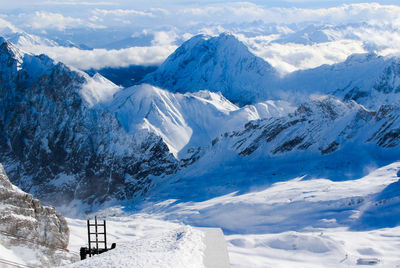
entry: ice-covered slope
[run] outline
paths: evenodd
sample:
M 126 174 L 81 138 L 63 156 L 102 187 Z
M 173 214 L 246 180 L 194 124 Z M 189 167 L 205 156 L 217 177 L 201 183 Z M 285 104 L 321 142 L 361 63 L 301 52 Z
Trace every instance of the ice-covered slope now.
M 167 59 L 155 72 L 146 76 L 144 81 L 176 92 L 193 92 L 201 90 L 209 90 L 215 92 L 220 92 L 228 99 L 233 102 L 241 105 L 265 100 L 272 97 L 276 97 L 276 93 L 269 90 L 269 81 L 277 75 L 275 71 L 267 62 L 251 53 L 245 45 L 236 39 L 233 35 L 227 34 L 222 34 L 214 38 L 201 35 L 192 38 L 183 44 L 172 54 Z
M 264 118 L 282 116 L 294 110 L 289 103 L 282 101 L 268 101 L 240 108 L 229 101 L 219 93 L 204 91 L 183 94 L 171 92 L 146 84 L 121 90 L 107 106 L 108 110 L 115 114 L 127 132 L 133 135 L 141 129 L 145 129 L 161 137 L 168 146 L 173 154 L 182 156 L 186 155 L 186 150 L 211 145 L 211 140 L 225 132 L 240 128 L 249 121 Z
M 69 241 L 69 229 L 66 221 L 53 207 L 41 206 L 40 201 L 11 184 L 1 164 L 0 165 L 0 246 L 5 248 L 1 249 L 0 258 L 11 261 L 32 266 L 43 267 L 66 264 L 76 261 L 78 257 L 68 252 L 67 248 Z

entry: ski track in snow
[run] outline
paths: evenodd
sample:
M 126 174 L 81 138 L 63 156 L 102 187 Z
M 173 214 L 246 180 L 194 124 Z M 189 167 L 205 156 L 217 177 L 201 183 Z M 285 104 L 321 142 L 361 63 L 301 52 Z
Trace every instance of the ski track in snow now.
M 355 267 L 359 265 L 375 265 L 375 267 L 400 267 L 400 259 L 398 252 L 400 245 L 400 227 L 374 227 L 374 219 L 368 218 L 363 223 L 363 213 L 373 207 L 392 202 L 398 197 L 379 203 L 375 202 L 382 191 L 395 185 L 399 178 L 400 161 L 373 171 L 359 180 L 335 181 L 324 179 L 306 179 L 302 177 L 282 182 L 278 182 L 263 190 L 243 194 L 233 193 L 201 202 L 179 202 L 179 200 L 168 200 L 143 205 L 139 212 L 125 211 L 123 207 L 108 208 L 98 214 L 108 219 L 108 242 L 117 242 L 117 250 L 70 267 L 124 267 L 132 265 L 136 267 L 203 267 L 201 253 L 204 248 L 201 242 L 201 235 L 188 225 L 207 227 L 220 227 L 224 230 L 230 257 L 231 267 Z M 77 250 L 86 244 L 86 221 L 77 219 L 69 219 L 71 231 L 70 249 Z M 391 207 L 382 206 L 382 212 Z M 389 217 L 399 218 L 398 214 Z M 179 235 L 183 234 L 181 239 L 176 239 Z

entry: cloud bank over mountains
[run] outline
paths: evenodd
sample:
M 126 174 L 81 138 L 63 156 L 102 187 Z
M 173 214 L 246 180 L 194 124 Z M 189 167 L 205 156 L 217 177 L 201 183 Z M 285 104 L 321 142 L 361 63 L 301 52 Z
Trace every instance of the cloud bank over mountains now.
M 0 35 L 6 35 L 12 32 L 26 32 L 43 38 L 67 40 L 77 46 L 73 47 L 63 45 L 51 46 L 40 44 L 21 46 L 26 50 L 33 53 L 45 53 L 56 59 L 81 69 L 111 67 L 122 67 L 132 65 L 158 65 L 181 44 L 192 36 L 199 34 L 217 35 L 223 32 L 229 32 L 235 35 L 249 47 L 250 51 L 268 61 L 283 74 L 300 69 L 307 69 L 326 64 L 331 64 L 343 61 L 350 55 L 356 53 L 375 52 L 382 55 L 400 54 L 400 6 L 371 3 L 344 4 L 333 7 L 321 8 L 296 8 L 297 1 L 285 1 L 293 5 L 288 7 L 272 5 L 271 7 L 256 2 L 217 2 L 207 1 L 196 4 L 189 4 L 179 0 L 164 5 L 156 1 L 130 3 L 123 1 L 111 2 L 103 1 L 99 2 L 91 1 L 84 2 L 70 1 L 35 2 L 17 9 L 0 9 Z M 80 46 L 92 48 L 92 50 L 82 50 Z

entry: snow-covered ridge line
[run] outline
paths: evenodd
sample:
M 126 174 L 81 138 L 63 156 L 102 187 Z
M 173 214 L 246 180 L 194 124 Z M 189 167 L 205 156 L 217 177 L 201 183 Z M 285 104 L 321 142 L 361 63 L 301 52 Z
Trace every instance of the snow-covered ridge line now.
M 284 116 L 295 109 L 286 101 L 266 101 L 254 105 L 250 105 L 240 108 L 229 101 L 220 93 L 215 93 L 204 90 L 199 92 L 180 94 L 167 91 L 147 84 L 143 84 L 122 90 L 114 96 L 114 99 L 104 106 L 111 112 L 115 113 L 126 131 L 132 135 L 143 129 L 150 131 L 161 137 L 175 156 L 180 158 L 186 154 L 188 149 L 209 146 L 211 140 L 225 132 L 241 128 L 249 121 L 264 118 Z
M 310 152 L 319 151 L 322 155 L 332 153 L 339 150 L 348 145 L 355 146 L 356 143 L 360 148 L 370 143 L 386 148 L 393 148 L 400 145 L 400 136 L 395 135 L 400 131 L 400 105 L 383 105 L 376 111 L 369 110 L 354 101 L 344 102 L 331 96 L 323 96 L 305 103 L 298 107 L 296 111 L 288 116 L 276 119 L 272 118 L 249 122 L 242 131 L 235 131 L 227 135 L 221 136 L 222 140 L 230 140 L 231 146 L 241 155 L 245 156 L 253 154 L 257 149 L 260 154 L 269 155 L 280 154 L 295 151 L 299 152 L 304 151 Z

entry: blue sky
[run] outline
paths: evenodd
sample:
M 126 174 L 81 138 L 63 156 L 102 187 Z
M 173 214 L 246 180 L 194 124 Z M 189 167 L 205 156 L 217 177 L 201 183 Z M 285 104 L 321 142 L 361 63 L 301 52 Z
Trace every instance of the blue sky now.
M 53 1 L 39 0 L 38 1 L 32 0 L 19 0 L 15 1 L 5 0 L 0 0 L 0 10 L 21 9 L 26 9 L 30 8 L 37 9 L 57 9 L 61 6 L 81 6 L 104 7 L 106 6 L 124 8 L 128 7 L 135 8 L 164 7 L 169 5 L 190 6 L 201 6 L 213 4 L 240 2 L 245 2 L 243 1 L 237 1 L 233 0 L 227 1 L 204 0 L 199 3 L 199 1 L 175 0 L 170 1 L 152 0 L 137 0 L 133 1 L 125 0 L 112 1 L 108 0 L 87 0 L 83 1 L 69 0 L 57 0 Z M 274 0 L 255 0 L 251 1 L 245 1 L 263 6 L 272 7 L 288 7 L 311 8 L 326 8 L 345 4 L 360 3 L 374 3 L 399 5 L 399 1 L 395 0 L 366 1 L 354 0 L 286 0 L 282 1 Z

